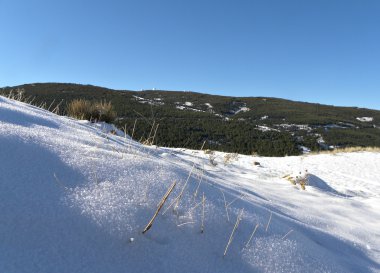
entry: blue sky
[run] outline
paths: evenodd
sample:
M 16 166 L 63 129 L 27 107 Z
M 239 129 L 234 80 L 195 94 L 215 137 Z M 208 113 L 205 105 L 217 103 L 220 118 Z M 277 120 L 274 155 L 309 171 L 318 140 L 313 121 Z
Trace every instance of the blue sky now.
M 233 96 L 269 96 L 329 104 L 366 107 L 380 110 L 380 0 L 242 0 L 228 1 L 190 0 L 150 0 L 126 1 L 68 0 L 63 1 L 43 0 L 0 0 L 0 87 L 36 82 L 69 82 L 98 85 L 111 88 L 135 90 L 145 89 L 186 90 Z

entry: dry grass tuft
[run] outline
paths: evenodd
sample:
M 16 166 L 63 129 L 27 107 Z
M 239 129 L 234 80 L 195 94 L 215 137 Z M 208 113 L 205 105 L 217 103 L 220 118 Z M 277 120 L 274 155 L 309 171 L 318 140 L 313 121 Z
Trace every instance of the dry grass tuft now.
M 99 121 L 104 121 L 109 123 L 115 120 L 116 116 L 116 112 L 114 110 L 113 106 L 111 102 L 101 101 L 99 102 L 94 103 L 94 107 L 99 116 Z
M 225 155 L 223 159 L 224 165 L 226 165 L 230 163 L 232 163 L 232 162 L 237 160 L 239 155 L 236 153 L 229 153 L 225 154 Z
M 77 119 L 87 120 L 91 120 L 96 114 L 94 110 L 93 106 L 90 101 L 85 100 L 81 99 L 76 99 L 78 100 L 74 100 L 67 105 L 67 115 Z
M 204 152 L 204 154 L 210 154 L 213 152 L 209 149 L 205 149 Z
M 72 117 L 78 119 L 94 121 L 101 121 L 110 122 L 114 121 L 116 117 L 116 113 L 113 109 L 111 102 L 107 102 L 103 101 L 99 102 L 93 102 L 86 100 L 81 99 L 77 99 L 70 102 L 67 106 L 67 114 Z

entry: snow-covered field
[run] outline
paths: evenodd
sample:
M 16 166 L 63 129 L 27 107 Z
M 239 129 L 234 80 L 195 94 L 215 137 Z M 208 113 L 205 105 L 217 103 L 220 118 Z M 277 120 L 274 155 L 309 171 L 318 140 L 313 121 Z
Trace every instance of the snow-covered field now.
M 223 272 L 380 272 L 380 154 L 367 152 L 331 155 L 327 154 L 298 157 L 269 158 L 143 146 L 123 136 L 108 134 L 109 126 L 95 126 L 87 122 L 61 117 L 35 107 L 0 97 L 0 272 Z M 148 232 L 141 234 L 144 228 L 154 214 L 161 199 L 174 180 L 177 184 Z M 304 191 L 285 178 L 286 174 L 293 178 L 306 170 L 309 175 L 309 184 Z M 225 255 L 226 246 L 241 211 L 242 216 Z M 253 237 L 249 240 L 257 223 L 258 227 Z M 178 202 L 172 202 L 184 190 Z

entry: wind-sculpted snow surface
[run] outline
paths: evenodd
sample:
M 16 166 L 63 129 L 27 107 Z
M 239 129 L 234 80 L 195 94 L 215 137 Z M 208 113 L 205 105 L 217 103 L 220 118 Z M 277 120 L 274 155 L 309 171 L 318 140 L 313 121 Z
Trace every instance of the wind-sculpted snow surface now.
M 380 272 L 379 200 L 380 196 L 380 155 L 375 153 L 361 153 L 279 158 L 264 158 L 239 155 L 228 161 L 225 153 L 215 153 L 212 165 L 209 154 L 204 152 L 143 146 L 129 138 L 110 134 L 111 126 L 102 126 L 58 116 L 32 106 L 0 97 L 0 272 Z M 148 232 L 142 235 L 142 231 L 153 215 L 161 199 L 174 180 L 178 183 Z M 305 191 L 282 177 L 304 171 L 308 169 L 310 182 Z M 234 227 L 239 213 L 243 208 L 243 216 L 232 237 L 232 241 L 226 251 L 226 246 Z M 251 237 L 257 223 L 259 227 Z

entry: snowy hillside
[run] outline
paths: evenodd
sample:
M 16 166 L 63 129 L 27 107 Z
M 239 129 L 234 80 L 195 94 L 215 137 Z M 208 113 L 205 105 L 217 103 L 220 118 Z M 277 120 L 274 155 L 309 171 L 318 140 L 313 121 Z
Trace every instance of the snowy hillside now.
M 299 157 L 269 158 L 143 146 L 120 134 L 110 134 L 109 126 L 96 125 L 59 116 L 32 106 L 0 97 L 0 272 L 244 272 L 380 272 L 380 153 L 357 153 L 330 155 L 314 155 Z M 178 182 L 152 225 L 144 235 L 142 231 L 154 214 L 161 199 L 173 182 Z M 307 171 L 309 183 L 305 189 L 291 183 Z

